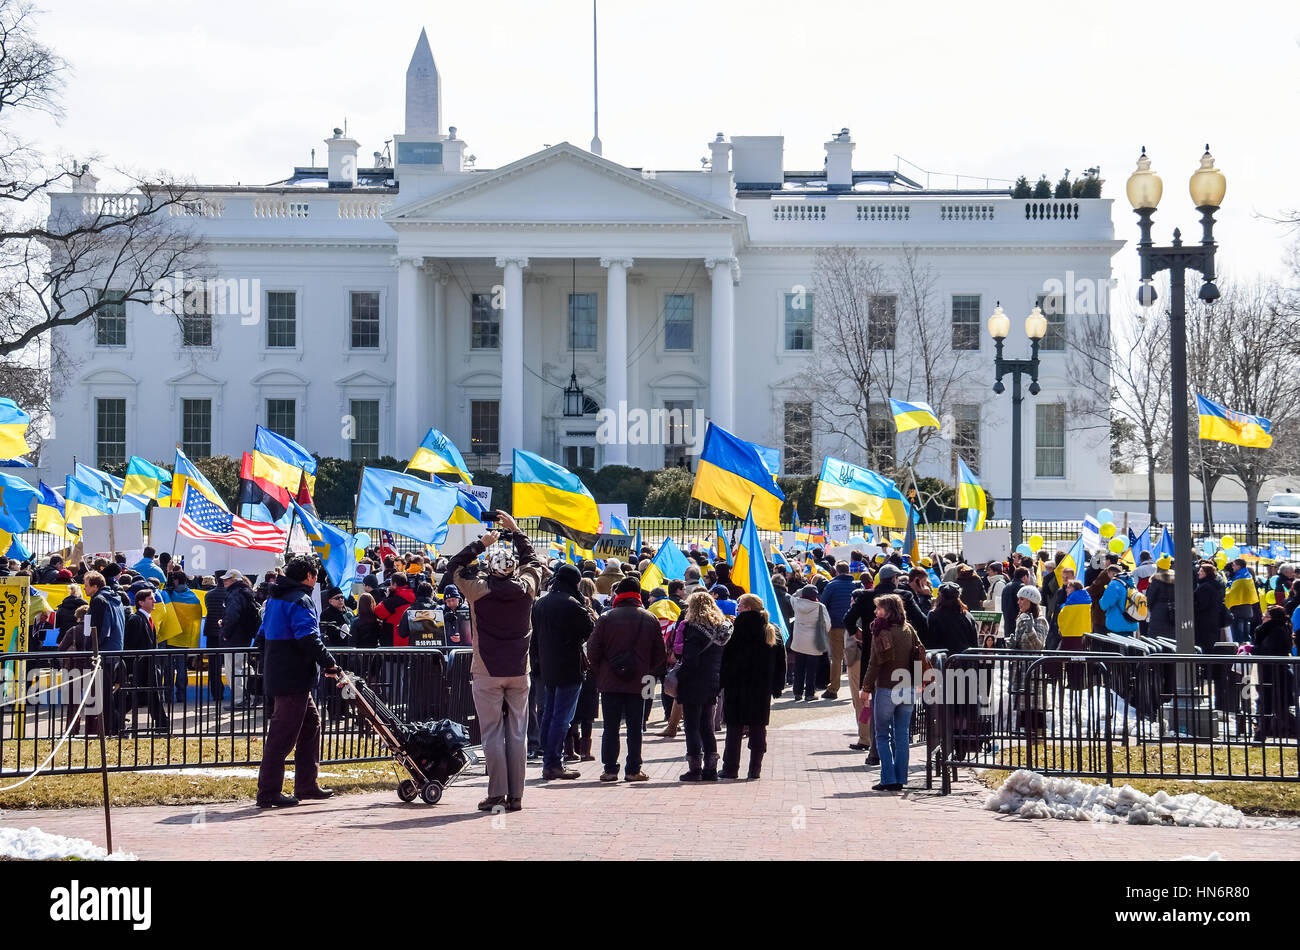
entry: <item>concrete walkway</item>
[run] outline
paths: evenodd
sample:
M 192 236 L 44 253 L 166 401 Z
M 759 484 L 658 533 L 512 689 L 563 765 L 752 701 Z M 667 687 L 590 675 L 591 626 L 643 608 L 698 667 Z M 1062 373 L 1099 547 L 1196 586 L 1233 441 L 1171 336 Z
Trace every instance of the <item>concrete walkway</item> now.
M 543 783 L 532 765 L 522 812 L 492 815 L 474 810 L 487 788 L 481 767 L 463 775 L 436 806 L 401 803 L 394 792 L 351 795 L 280 811 L 260 811 L 250 803 L 124 808 L 113 811 L 115 845 L 144 859 L 242 860 L 293 859 L 840 859 L 1168 859 L 1217 853 L 1227 859 L 1287 859 L 1295 855 L 1300 833 L 1283 830 L 1184 829 L 1008 819 L 980 808 L 988 791 L 964 776 L 947 798 L 925 790 L 920 748 L 914 749 L 911 788 L 903 794 L 873 793 L 878 771 L 863 769 L 863 755 L 846 749 L 853 737 L 828 718 L 812 717 L 801 722 L 774 723 L 762 780 L 685 785 L 676 781 L 684 766 L 684 742 L 649 737 L 643 751 L 650 782 L 637 785 L 598 783 L 599 762 L 582 763 L 580 780 Z M 103 843 L 102 812 L 91 809 L 22 811 L 0 814 L 0 826 L 29 827 Z

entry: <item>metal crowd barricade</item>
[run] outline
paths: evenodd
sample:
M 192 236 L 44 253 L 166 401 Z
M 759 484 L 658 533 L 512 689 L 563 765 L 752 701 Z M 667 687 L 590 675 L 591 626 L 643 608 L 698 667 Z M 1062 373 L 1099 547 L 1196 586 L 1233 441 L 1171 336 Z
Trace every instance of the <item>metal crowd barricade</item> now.
M 71 734 L 42 774 L 81 774 L 99 770 L 99 734 L 104 731 L 109 771 L 130 771 L 257 766 L 272 701 L 263 695 L 262 657 L 256 648 L 195 650 L 165 648 L 104 654 L 103 690 L 95 691 Z M 38 652 L 5 654 L 0 667 L 0 780 L 29 775 L 70 727 L 72 714 L 91 685 L 83 675 L 90 665 L 91 653 Z M 394 711 L 408 721 L 450 718 L 465 724 L 475 745 L 481 739 L 470 688 L 471 650 L 462 646 L 364 649 L 334 648 L 332 652 L 343 667 L 360 674 Z M 322 718 L 321 762 L 352 762 L 386 759 L 389 753 L 352 710 L 333 680 L 322 677 L 314 696 Z

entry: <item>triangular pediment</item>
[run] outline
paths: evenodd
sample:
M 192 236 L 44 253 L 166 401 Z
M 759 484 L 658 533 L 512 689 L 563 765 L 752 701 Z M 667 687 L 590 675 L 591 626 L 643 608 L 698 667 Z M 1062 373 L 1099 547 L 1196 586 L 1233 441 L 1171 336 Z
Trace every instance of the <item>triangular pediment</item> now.
M 195 369 L 165 380 L 167 384 L 173 386 L 197 386 L 218 387 L 224 385 L 224 381 L 213 377 Z
M 726 226 L 743 224 L 744 216 L 693 196 L 564 142 L 501 168 L 476 176 L 461 186 L 393 208 L 384 217 L 399 230 L 403 223 L 471 222 L 601 223 L 610 222 Z

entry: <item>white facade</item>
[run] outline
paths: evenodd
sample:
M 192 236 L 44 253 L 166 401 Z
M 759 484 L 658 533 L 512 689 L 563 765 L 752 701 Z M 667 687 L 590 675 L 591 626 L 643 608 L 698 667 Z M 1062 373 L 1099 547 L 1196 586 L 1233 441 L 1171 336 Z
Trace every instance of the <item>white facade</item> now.
M 70 383 L 55 399 L 56 433 L 45 449 L 40 472 L 59 478 L 75 457 L 92 462 L 106 433 L 118 438 L 99 400 L 125 400 L 125 452 L 168 463 L 183 433 L 182 405 L 211 407 L 211 453 L 237 456 L 251 447 L 253 425 L 292 405 L 292 436 L 321 455 L 348 457 L 371 412 L 377 407 L 377 454 L 408 458 L 429 425 L 448 433 L 474 466 L 508 463 L 513 446 L 568 462 L 663 467 L 663 445 L 596 445 L 596 418 L 565 419 L 562 393 L 575 362 L 577 379 L 595 406 L 698 409 L 747 440 L 782 447 L 786 404 L 805 392 L 823 354 L 785 349 L 785 294 L 811 284 L 818 249 L 848 244 L 888 265 L 911 247 L 935 272 L 938 305 L 948 309 L 953 295 L 979 295 L 980 346 L 962 355 L 973 366 L 961 402 L 980 407 L 980 478 L 991 496 L 1009 498 L 1011 397 L 992 395 L 992 342 L 983 325 L 998 300 L 1014 321 L 1007 356 L 1028 355 L 1022 324 L 1048 279 L 1107 282 L 1116 249 L 1109 199 L 1026 201 L 988 192 L 926 192 L 892 172 L 853 173 L 847 132 L 828 141 L 826 169 L 805 173 L 783 169 L 781 136 L 742 136 L 710 142 L 711 169 L 653 172 L 624 167 L 565 142 L 492 170 L 469 168 L 464 141 L 439 126 L 438 79 L 423 36 L 407 76 L 406 134 L 396 136 L 392 167 L 357 168 L 356 143 L 337 134 L 327 141 L 329 168 L 299 169 L 287 181 L 262 188 L 210 187 L 178 222 L 204 237 L 207 276 L 251 282 L 255 313 L 214 317 L 211 346 L 184 346 L 175 318 L 128 304 L 125 345 L 100 345 L 94 320 L 64 332 L 62 342 L 74 361 Z M 1043 353 L 1040 396 L 1025 398 L 1024 449 L 1026 517 L 1056 515 L 1054 499 L 1110 496 L 1108 433 L 1066 431 L 1064 476 L 1036 477 L 1035 403 L 1061 401 L 1071 390 L 1065 353 Z M 569 349 L 569 293 L 595 294 L 595 348 Z M 475 293 L 498 305 L 499 347 L 474 347 L 470 313 Z M 364 310 L 378 302 L 378 336 L 354 347 L 353 294 Z M 273 347 L 271 316 L 293 294 L 293 345 Z M 491 403 L 498 404 L 498 451 L 475 459 L 470 430 L 491 431 Z M 53 212 L 101 207 L 115 197 L 78 193 L 53 196 Z M 688 295 L 692 322 L 667 339 L 663 320 L 669 294 L 682 316 Z M 947 443 L 918 472 L 950 479 Z M 854 453 L 815 430 L 813 469 L 824 454 Z

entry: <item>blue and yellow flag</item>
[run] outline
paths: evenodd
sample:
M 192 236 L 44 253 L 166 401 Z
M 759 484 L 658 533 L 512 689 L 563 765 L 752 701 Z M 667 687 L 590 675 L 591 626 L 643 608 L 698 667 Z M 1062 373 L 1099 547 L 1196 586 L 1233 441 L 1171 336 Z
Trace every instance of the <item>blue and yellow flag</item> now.
M 907 528 L 903 543 L 903 551 L 910 560 L 910 564 L 914 567 L 919 566 L 920 558 L 919 546 L 916 529 L 917 514 L 913 508 L 909 513 Z
M 670 598 L 664 597 L 651 604 L 645 609 L 661 621 L 674 622 L 680 617 L 681 610 Z
M 112 504 L 90 486 L 69 474 L 65 479 L 64 506 L 65 525 L 73 532 L 80 533 L 83 517 L 112 513 Z
M 538 517 L 541 530 L 554 532 L 577 542 L 585 548 L 594 548 L 600 533 L 600 517 L 594 497 L 578 477 L 559 465 L 530 452 L 516 449 L 513 456 L 512 474 L 513 490 L 513 513 L 515 517 Z
M 0 398 L 0 459 L 15 459 L 31 451 L 26 442 L 26 433 L 31 420 L 30 415 L 21 409 L 11 398 Z
M 1057 615 L 1057 624 L 1061 637 L 1081 637 L 1091 632 L 1092 628 L 1091 618 L 1092 600 L 1086 590 L 1079 590 L 1069 594 Z
M 626 523 L 617 514 L 611 514 L 611 522 L 610 533 L 616 535 L 628 535 L 629 531 Z
M 772 560 L 773 566 L 783 566 L 790 570 L 791 566 L 789 562 L 782 553 L 778 544 L 774 542 L 770 544 L 769 550 L 772 556 Z
M 642 544 L 643 546 L 641 529 L 638 525 L 634 546 L 631 552 L 631 560 L 634 564 L 638 562 L 641 556 Z
M 728 565 L 733 565 L 733 558 L 724 534 L 723 528 L 719 519 L 715 519 L 716 532 L 715 549 L 715 556 L 724 559 Z
M 115 507 L 124 492 L 124 480 L 80 462 L 76 462 L 73 475 L 85 485 L 89 486 L 111 504 L 110 510 Z
M 1199 420 L 1199 439 L 1212 440 L 1253 448 L 1268 448 L 1272 446 L 1271 422 L 1266 418 L 1232 410 L 1197 393 L 1196 397 Z
M 168 495 L 172 474 L 166 468 L 155 465 L 137 456 L 130 456 L 123 486 L 124 494 L 142 495 L 149 499 L 162 499 L 164 494 L 164 486 L 168 486 Z
M 462 454 L 450 439 L 438 430 L 431 427 L 412 457 L 408 465 L 408 469 L 437 474 L 457 474 L 465 483 L 472 483 L 472 479 Z
M 459 500 L 458 488 L 437 479 L 430 481 L 408 474 L 367 467 L 363 470 L 356 512 L 357 528 L 375 528 L 389 531 L 425 543 L 439 543 L 436 538 L 446 536 L 445 528 Z
M 738 541 L 734 558 L 735 562 L 732 574 L 733 582 L 749 593 L 753 593 L 759 597 L 768 613 L 770 622 L 778 628 L 784 641 L 789 641 L 789 633 L 771 579 L 771 575 L 758 534 L 758 528 L 751 514 L 747 516 Z
M 987 497 L 978 480 L 964 461 L 958 457 L 959 473 L 956 507 L 967 509 L 965 529 L 969 531 L 982 530 L 987 516 Z
M 699 458 L 691 496 L 738 517 L 746 517 L 752 512 L 755 523 L 765 530 L 781 531 L 780 510 L 785 497 L 756 447 L 710 422 L 706 431 L 703 447 Z
M 157 641 L 176 647 L 199 649 L 205 610 L 205 599 L 192 589 L 182 588 L 175 590 L 163 590 L 158 592 L 153 617 Z
M 1241 606 L 1246 606 L 1259 603 L 1258 590 L 1253 576 L 1248 568 L 1240 568 L 1231 576 L 1225 595 L 1225 605 L 1229 608 Z
M 61 538 L 70 539 L 71 535 L 66 526 L 64 501 L 57 491 L 40 481 L 38 485 L 38 492 L 35 523 L 36 530 L 52 534 Z
M 333 584 L 337 586 L 344 586 L 355 576 L 356 568 L 354 536 L 319 519 L 312 512 L 293 502 L 297 518 L 314 551 L 320 558 Z
M 845 509 L 860 516 L 866 524 L 904 527 L 909 516 L 909 505 L 899 489 L 892 481 L 873 471 L 828 456 L 824 462 L 817 487 L 815 504 L 828 509 Z
M 649 591 L 670 579 L 682 579 L 690 562 L 678 547 L 671 537 L 667 537 L 641 578 L 641 589 Z
M 317 462 L 313 455 L 302 445 L 263 426 L 257 425 L 255 431 L 254 451 L 282 460 L 302 470 L 309 476 L 309 485 L 314 485 L 314 480 L 317 470 Z
M 1068 569 L 1073 571 L 1078 579 L 1082 580 L 1083 566 L 1086 562 L 1086 551 L 1082 534 L 1072 546 L 1054 570 L 1054 574 L 1059 585 L 1064 586 L 1065 581 L 1063 575 L 1064 570 Z
M 793 531 L 797 534 L 800 529 L 800 521 L 796 505 L 792 507 L 792 523 Z
M 897 431 L 901 433 L 923 427 L 929 427 L 940 428 L 940 424 L 929 404 L 922 402 L 907 402 L 890 398 L 891 411 L 895 420 Z
M 187 485 L 191 486 L 206 498 L 227 511 L 229 508 L 216 490 L 207 479 L 188 458 L 178 446 L 175 452 L 174 472 L 172 477 L 170 499 L 172 506 L 181 506 Z
M 28 531 L 31 525 L 30 508 L 32 500 L 38 496 L 38 491 L 22 478 L 0 471 L 0 529 L 15 534 Z

